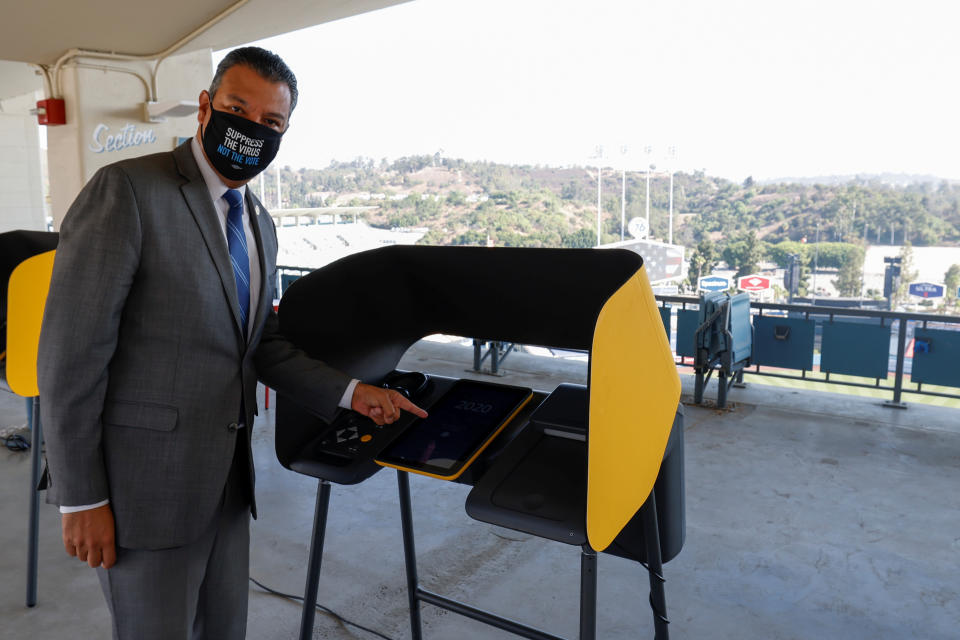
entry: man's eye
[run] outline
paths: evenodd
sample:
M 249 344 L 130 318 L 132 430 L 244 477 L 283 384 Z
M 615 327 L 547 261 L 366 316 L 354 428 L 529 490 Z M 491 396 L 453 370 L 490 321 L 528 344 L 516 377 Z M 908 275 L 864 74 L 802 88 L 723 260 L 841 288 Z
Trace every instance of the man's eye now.
M 241 107 L 234 105 L 229 107 L 231 111 L 232 111 L 236 113 L 241 113 L 242 111 Z

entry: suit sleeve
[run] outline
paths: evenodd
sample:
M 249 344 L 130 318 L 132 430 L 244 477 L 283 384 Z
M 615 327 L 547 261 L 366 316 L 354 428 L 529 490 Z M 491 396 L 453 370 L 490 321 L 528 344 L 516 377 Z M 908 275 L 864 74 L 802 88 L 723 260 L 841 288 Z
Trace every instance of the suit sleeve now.
M 254 357 L 258 378 L 267 385 L 289 396 L 305 408 L 329 422 L 333 420 L 339 408 L 339 403 L 352 378 L 348 375 L 308 355 L 294 345 L 281 333 L 277 314 L 271 309 L 268 314 L 260 341 Z M 269 297 L 274 295 L 273 287 L 276 282 L 276 264 L 268 264 L 264 276 L 270 284 L 268 291 Z M 275 234 L 270 241 L 276 243 Z
M 114 165 L 101 169 L 82 190 L 67 213 L 62 225 L 41 332 L 38 359 L 38 379 L 50 482 L 48 502 L 66 506 L 92 504 L 110 498 L 102 451 L 102 414 L 108 379 L 108 366 L 117 346 L 120 323 L 125 301 L 138 269 L 141 237 L 139 209 L 132 185 L 122 169 Z
M 272 310 L 267 319 L 262 337 L 255 356 L 258 378 L 267 385 L 289 396 L 304 407 L 329 422 L 334 418 L 345 390 L 352 380 L 350 376 L 318 360 L 311 358 L 288 341 L 279 331 L 279 320 Z

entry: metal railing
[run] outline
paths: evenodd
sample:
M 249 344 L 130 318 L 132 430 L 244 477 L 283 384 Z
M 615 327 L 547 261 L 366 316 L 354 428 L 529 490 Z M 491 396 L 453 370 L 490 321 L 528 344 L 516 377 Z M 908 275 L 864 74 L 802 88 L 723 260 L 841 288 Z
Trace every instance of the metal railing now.
M 907 381 L 912 362 L 908 355 L 908 339 L 917 327 L 925 328 L 934 327 L 960 331 L 960 317 L 886 311 L 870 309 L 846 308 L 822 305 L 751 302 L 751 313 L 757 316 L 780 314 L 816 321 L 815 354 L 821 345 L 821 326 L 837 317 L 876 319 L 881 326 L 891 326 L 892 337 L 887 358 L 894 365 L 888 368 L 887 378 L 876 378 L 870 383 L 838 379 L 829 372 L 823 372 L 823 377 L 811 377 L 807 373 L 821 373 L 815 369 L 792 369 L 754 364 L 738 373 L 738 381 L 744 373 L 772 377 L 888 391 L 892 393 L 892 399 L 884 403 L 888 406 L 905 408 L 902 398 L 904 393 L 960 399 L 960 391 L 953 393 L 925 389 L 922 382 Z M 490 342 L 488 352 L 483 354 L 484 341 L 474 339 L 474 370 L 480 373 L 483 362 L 489 359 L 493 375 L 499 374 L 499 365 L 518 345 L 502 342 Z M 277 266 L 278 292 L 282 292 L 292 280 L 314 269 L 289 266 Z M 700 297 L 657 295 L 656 298 L 661 305 L 679 305 L 679 309 L 698 308 Z M 693 366 L 693 357 L 677 355 L 677 366 Z M 893 384 L 883 384 L 893 371 Z M 799 375 L 786 372 L 799 371 Z M 917 386 L 912 389 L 908 384 Z
M 916 389 L 905 386 L 909 362 L 907 355 L 908 338 L 918 326 L 922 328 L 934 327 L 960 331 L 960 317 L 863 309 L 833 307 L 824 305 L 790 304 L 751 302 L 752 314 L 758 316 L 771 315 L 770 312 L 784 312 L 791 317 L 800 317 L 817 322 L 815 349 L 820 347 L 820 330 L 824 322 L 832 322 L 835 317 L 876 319 L 881 326 L 890 326 L 892 334 L 891 345 L 887 361 L 895 361 L 894 368 L 887 370 L 894 372 L 893 385 L 881 384 L 886 378 L 876 378 L 873 384 L 832 378 L 830 372 L 824 372 L 824 378 L 811 378 L 806 374 L 815 370 L 800 369 L 800 376 L 783 373 L 787 369 L 780 367 L 767 367 L 762 369 L 760 364 L 752 364 L 745 372 L 749 374 L 891 391 L 892 399 L 886 405 L 896 407 L 905 407 L 901 397 L 906 393 L 960 399 L 960 392 L 955 394 L 924 389 L 921 382 L 910 382 L 916 385 Z M 699 306 L 699 297 L 675 296 L 655 296 L 662 305 L 680 305 L 681 310 Z M 685 356 L 679 356 L 678 365 L 692 365 Z M 956 365 L 960 369 L 960 360 Z

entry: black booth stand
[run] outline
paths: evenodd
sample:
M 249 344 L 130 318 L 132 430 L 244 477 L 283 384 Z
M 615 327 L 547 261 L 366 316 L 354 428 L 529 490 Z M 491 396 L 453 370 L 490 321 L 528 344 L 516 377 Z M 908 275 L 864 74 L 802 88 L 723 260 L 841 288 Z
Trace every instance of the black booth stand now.
M 590 383 L 586 386 L 562 385 L 553 394 L 535 393 L 534 398 L 457 481 L 473 485 L 465 506 L 470 517 L 582 547 L 580 639 L 595 638 L 597 551 L 605 551 L 643 563 L 649 569 L 656 639 L 668 638 L 661 565 L 681 551 L 685 533 L 683 477 L 683 417 L 678 407 L 679 382 L 657 308 L 639 256 L 629 251 L 447 247 L 391 247 L 352 255 L 305 276 L 289 287 L 278 308 L 283 333 L 306 352 L 370 384 L 406 385 L 394 368 L 408 348 L 424 336 L 441 333 L 589 351 Z M 393 439 L 364 418 L 345 412 L 330 426 L 281 394 L 277 395 L 276 448 L 279 461 L 289 469 L 319 479 L 300 638 L 311 638 L 331 484 L 356 484 L 381 469 L 373 460 Z M 421 638 L 419 603 L 429 603 L 528 638 L 555 639 L 553 635 L 427 591 L 418 583 L 408 474 L 397 471 L 413 639 Z M 432 376 L 429 383 L 411 391 L 414 401 L 427 409 L 456 381 Z M 348 452 L 341 445 L 329 446 L 349 431 L 370 434 Z M 388 432 L 399 433 L 415 419 L 406 414 Z

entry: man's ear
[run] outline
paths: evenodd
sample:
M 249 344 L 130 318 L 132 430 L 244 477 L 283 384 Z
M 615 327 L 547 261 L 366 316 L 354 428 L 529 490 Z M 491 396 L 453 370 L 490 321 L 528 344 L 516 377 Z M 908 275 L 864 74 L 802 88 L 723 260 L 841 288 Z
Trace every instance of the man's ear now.
M 210 96 L 207 90 L 201 90 L 198 100 L 199 104 L 198 113 L 198 123 L 202 125 L 207 115 L 208 110 L 211 108 L 211 103 Z

